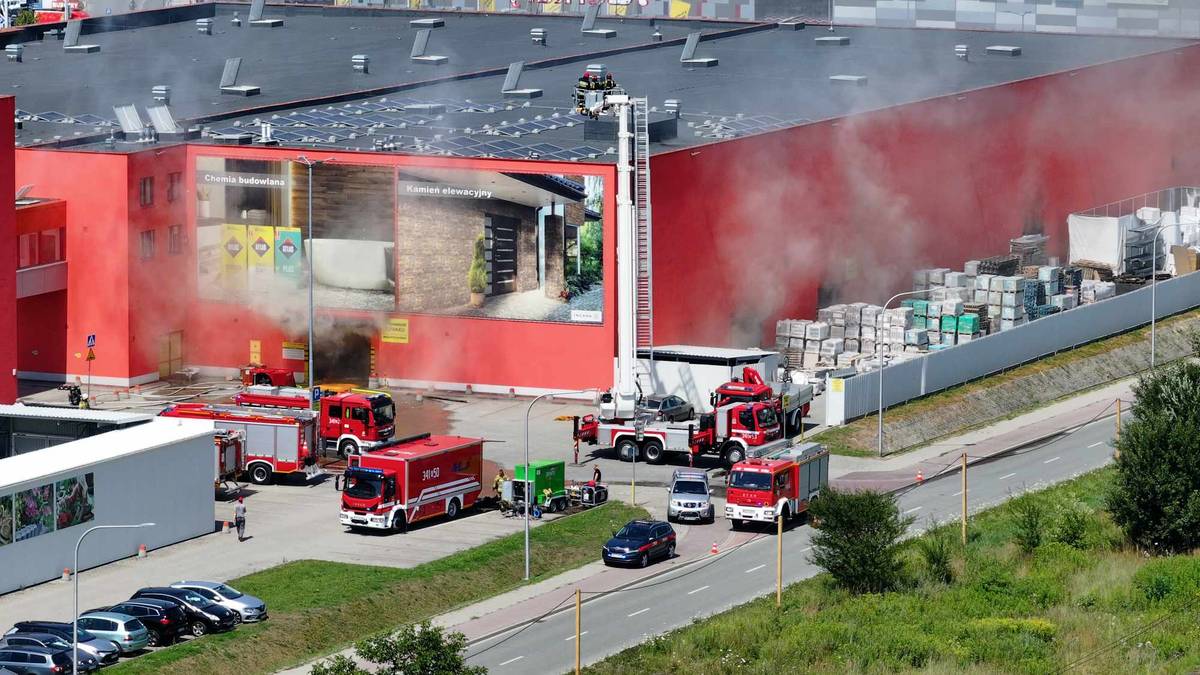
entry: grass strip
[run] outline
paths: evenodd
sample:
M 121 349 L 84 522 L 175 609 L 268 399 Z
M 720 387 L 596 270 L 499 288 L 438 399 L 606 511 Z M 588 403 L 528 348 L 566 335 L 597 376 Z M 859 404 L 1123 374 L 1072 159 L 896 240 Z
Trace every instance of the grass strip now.
M 145 673 L 207 675 L 271 673 L 328 654 L 365 637 L 474 603 L 521 586 L 524 568 L 523 533 L 518 533 L 411 568 L 404 569 L 309 560 L 295 561 L 230 581 L 231 586 L 267 601 L 272 618 L 260 624 L 246 624 L 228 633 L 207 636 L 133 659 L 105 671 L 117 675 L 135 675 Z M 615 502 L 531 529 L 531 582 L 535 582 L 598 559 L 599 549 L 613 531 L 632 519 L 648 517 L 647 511 Z
M 958 543 L 958 523 L 947 524 L 952 541 L 954 579 L 947 584 L 932 578 L 914 541 L 905 549 L 906 581 L 899 591 L 855 596 L 835 587 L 825 574 L 792 585 L 784 590 L 782 608 L 777 609 L 772 594 L 620 652 L 587 669 L 593 675 L 624 673 L 871 673 L 894 672 L 949 673 L 1054 673 L 1086 657 L 1081 673 L 1188 673 L 1200 666 L 1200 630 L 1193 605 L 1200 594 L 1200 557 L 1191 555 L 1149 558 L 1126 546 L 1120 532 L 1103 509 L 1102 497 L 1114 473 L 1105 468 L 1021 499 L 1035 499 L 1043 508 L 1042 543 L 1027 554 L 1015 544 L 1021 525 L 1011 501 L 973 517 L 968 545 Z M 1085 528 L 1068 528 L 1072 515 L 1084 514 Z

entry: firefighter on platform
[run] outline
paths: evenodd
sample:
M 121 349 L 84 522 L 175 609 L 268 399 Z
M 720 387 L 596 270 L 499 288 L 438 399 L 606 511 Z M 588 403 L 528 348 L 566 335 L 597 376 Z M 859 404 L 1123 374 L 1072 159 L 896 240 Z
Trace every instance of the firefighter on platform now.
M 611 72 L 607 73 L 603 85 L 603 90 L 610 91 L 616 88 L 615 82 Z

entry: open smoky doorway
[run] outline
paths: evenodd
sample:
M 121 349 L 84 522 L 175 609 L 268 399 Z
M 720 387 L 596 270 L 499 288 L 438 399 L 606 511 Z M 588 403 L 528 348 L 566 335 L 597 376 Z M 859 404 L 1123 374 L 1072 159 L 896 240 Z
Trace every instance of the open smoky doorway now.
M 316 322 L 314 339 L 315 345 L 314 358 L 315 382 L 320 383 L 346 383 L 364 387 L 368 386 L 372 368 L 372 349 L 376 329 L 372 324 L 328 318 Z

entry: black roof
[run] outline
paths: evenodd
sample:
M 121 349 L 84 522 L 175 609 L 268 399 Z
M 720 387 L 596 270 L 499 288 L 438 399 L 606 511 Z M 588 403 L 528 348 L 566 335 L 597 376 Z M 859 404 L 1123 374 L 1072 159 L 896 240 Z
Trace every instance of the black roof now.
M 1100 63 L 1189 44 L 1185 40 L 891 28 L 822 28 L 786 32 L 769 24 L 601 19 L 597 25 L 618 31 L 610 40 L 579 35 L 580 17 L 297 8 L 268 7 L 265 15 L 285 19 L 278 28 L 231 27 L 234 10 L 245 16 L 245 5 L 215 6 L 214 35 L 200 35 L 191 15 L 174 23 L 83 35 L 80 42 L 101 45 L 99 54 L 65 54 L 56 40 L 27 47 L 25 63 L 6 65 L 6 81 L 25 120 L 16 140 L 21 146 L 91 138 L 93 148 L 127 152 L 144 148 L 144 143 L 97 143 L 113 128 L 114 104 L 152 105 L 151 88 L 159 83 L 171 86 L 171 111 L 177 120 L 205 130 L 200 142 L 215 142 L 222 134 L 260 134 L 262 122 L 271 122 L 273 139 L 281 145 L 439 154 L 611 161 L 612 140 L 586 139 L 584 120 L 571 111 L 570 93 L 585 65 L 602 62 L 632 96 L 646 96 L 656 118 L 665 121 L 664 100 L 677 99 L 683 108 L 674 135 L 653 145 L 660 152 Z M 415 31 L 408 22 L 422 16 L 442 16 L 446 27 L 433 29 L 427 53 L 449 56 L 447 66 L 413 65 L 408 57 Z M 261 86 L 263 94 L 248 98 L 217 93 L 224 59 L 237 56 L 244 58 L 238 83 Z M 519 87 L 543 89 L 544 96 L 530 100 L 504 99 L 500 90 L 509 61 L 527 62 Z M 706 34 L 695 55 L 720 59 L 714 68 L 684 68 L 679 61 L 685 35 L 696 29 Z M 528 31 L 536 26 L 549 30 L 548 47 L 533 46 Z M 370 75 L 352 72 L 351 55 L 370 56 Z M 1021 47 L 1018 57 L 986 53 L 992 44 Z M 831 82 L 833 75 L 865 75 L 865 86 Z M 816 40 L 830 35 L 848 37 L 848 46 L 825 46 Z M 955 57 L 955 45 L 968 46 L 969 60 Z M 650 41 L 654 30 L 662 31 L 664 43 Z

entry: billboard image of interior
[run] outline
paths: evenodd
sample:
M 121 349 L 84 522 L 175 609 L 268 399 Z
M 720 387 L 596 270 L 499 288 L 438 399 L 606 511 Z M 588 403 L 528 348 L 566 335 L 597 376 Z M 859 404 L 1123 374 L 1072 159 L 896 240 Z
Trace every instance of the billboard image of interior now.
M 313 167 L 310 200 L 308 167 L 304 163 L 201 156 L 196 161 L 197 266 L 200 298 L 254 305 L 307 292 L 310 268 L 316 305 L 332 309 L 599 324 L 603 319 L 602 230 L 605 180 L 597 176 L 504 172 L 467 168 L 366 165 L 330 161 Z

